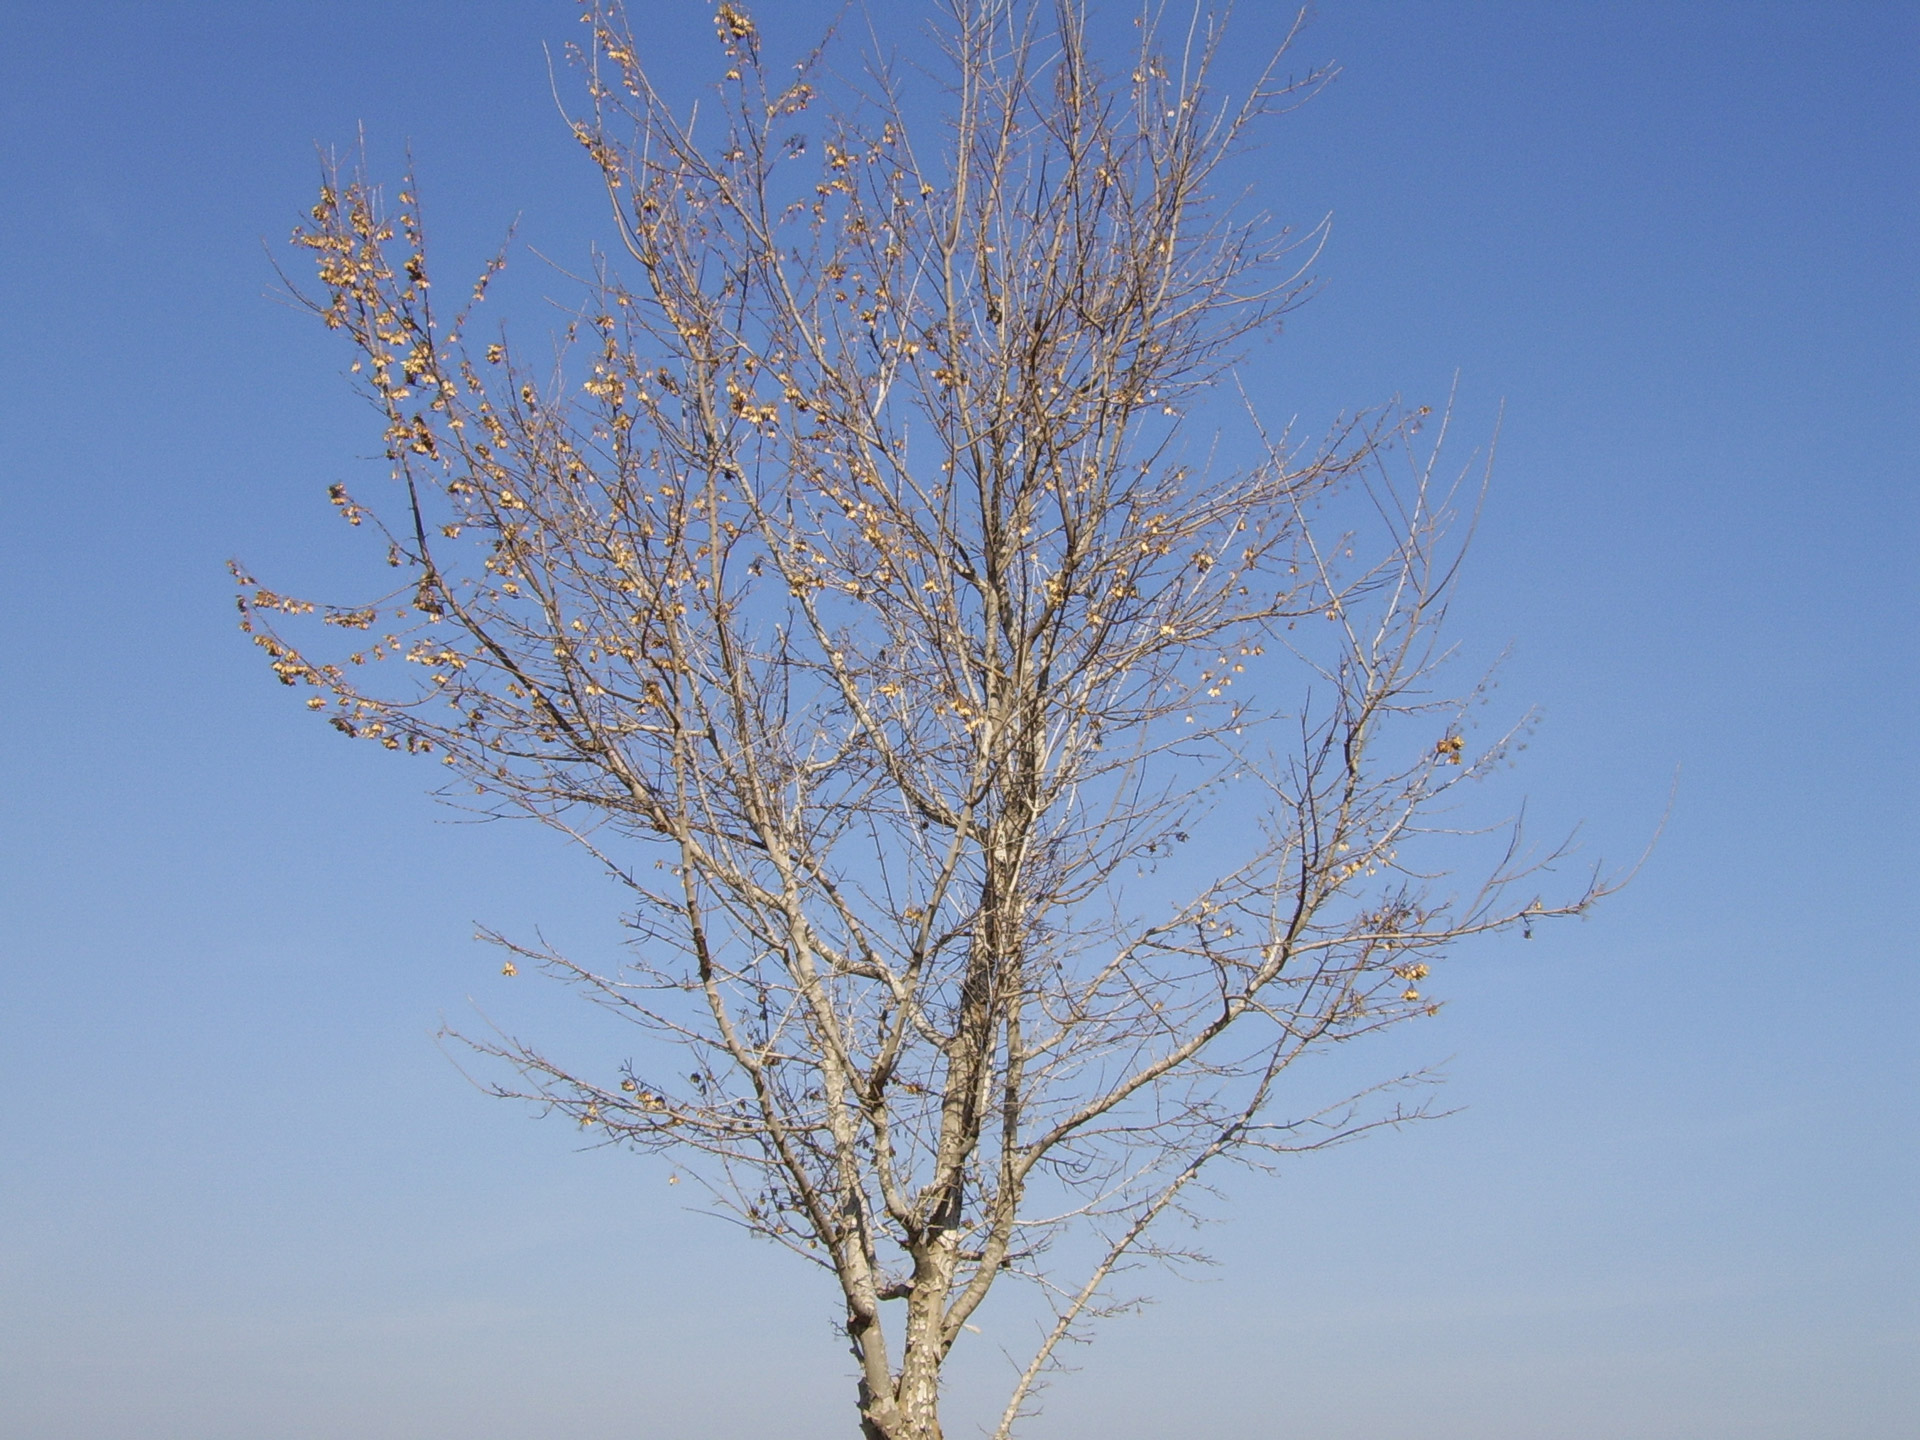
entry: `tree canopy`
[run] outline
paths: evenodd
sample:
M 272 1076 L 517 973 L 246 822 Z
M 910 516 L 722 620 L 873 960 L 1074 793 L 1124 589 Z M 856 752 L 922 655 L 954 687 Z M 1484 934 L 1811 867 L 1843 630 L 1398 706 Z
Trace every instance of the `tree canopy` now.
M 1097 41 L 1079 4 L 956 0 L 940 12 L 938 71 L 873 58 L 850 80 L 819 53 L 776 67 L 744 8 L 718 5 L 719 107 L 694 117 L 663 97 L 619 8 L 590 4 L 576 132 L 609 197 L 613 244 L 583 278 L 559 362 L 480 331 L 485 282 L 443 305 L 411 181 L 388 202 L 365 170 L 333 170 L 296 242 L 318 267 L 306 303 L 355 347 L 357 379 L 380 414 L 396 486 L 379 502 L 335 487 L 340 513 L 385 544 L 398 584 L 363 604 L 316 607 L 240 577 L 243 621 L 280 676 L 340 731 L 447 766 L 449 798 L 556 827 L 627 888 L 634 945 L 614 967 L 499 935 L 509 960 L 553 972 L 647 1036 L 642 1060 L 604 1075 L 500 1034 L 468 1041 L 507 1065 L 495 1088 L 546 1103 L 611 1142 L 681 1155 L 734 1220 L 832 1274 L 857 1364 L 861 1425 L 876 1440 L 937 1437 L 941 1366 L 1002 1280 L 1036 1283 L 1047 1314 L 994 1433 L 1011 1434 L 1063 1339 L 1108 1304 L 1116 1267 L 1161 1249 L 1153 1228 L 1215 1159 L 1260 1161 L 1416 1114 L 1391 1098 L 1294 1107 L 1281 1082 L 1302 1055 L 1431 1012 L 1430 967 L 1461 938 L 1586 909 L 1603 884 L 1543 899 L 1517 835 L 1467 884 L 1448 878 L 1452 793 L 1506 757 L 1512 731 L 1472 745 L 1440 630 L 1461 547 L 1447 532 L 1458 504 L 1426 408 L 1359 411 L 1310 444 L 1272 426 L 1236 366 L 1302 297 L 1318 234 L 1294 235 L 1233 192 L 1233 164 L 1254 131 L 1325 78 L 1281 79 L 1284 48 L 1236 99 L 1214 93 L 1224 31 L 1208 13 L 1146 14 L 1121 48 Z M 347 643 L 294 639 L 296 615 L 314 615 Z

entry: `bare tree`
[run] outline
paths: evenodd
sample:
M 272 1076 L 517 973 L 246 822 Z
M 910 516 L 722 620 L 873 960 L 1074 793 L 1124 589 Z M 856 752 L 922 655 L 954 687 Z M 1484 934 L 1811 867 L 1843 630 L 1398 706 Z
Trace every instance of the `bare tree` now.
M 366 607 L 321 607 L 326 623 L 364 633 L 357 654 L 313 659 L 284 636 L 284 614 L 316 609 L 241 579 L 244 622 L 280 674 L 346 734 L 442 759 L 467 803 L 544 820 L 588 850 L 632 893 L 633 955 L 612 971 L 495 935 L 652 1037 L 646 1067 L 596 1077 L 510 1037 L 469 1040 L 519 1075 L 498 1093 L 534 1097 L 614 1142 L 687 1156 L 734 1219 L 830 1272 L 843 1295 L 863 1432 L 874 1440 L 937 1438 L 942 1364 L 1003 1276 L 1036 1281 L 1048 1310 L 994 1433 L 1009 1435 L 1064 1338 L 1108 1304 L 1117 1266 L 1157 1250 L 1150 1232 L 1216 1158 L 1259 1161 L 1409 1116 L 1390 1101 L 1279 1111 L 1279 1081 L 1303 1054 L 1434 1010 L 1421 986 L 1434 959 L 1460 938 L 1587 908 L 1599 883 L 1552 904 L 1530 893 L 1514 846 L 1451 898 L 1424 852 L 1460 838 L 1436 817 L 1449 792 L 1502 756 L 1508 737 L 1469 752 L 1437 637 L 1458 552 L 1443 537 L 1452 503 L 1415 411 L 1364 413 L 1315 446 L 1267 433 L 1244 398 L 1205 413 L 1248 438 L 1245 464 L 1196 455 L 1187 410 L 1236 391 L 1234 363 L 1300 296 L 1313 234 L 1293 237 L 1219 192 L 1251 128 L 1322 82 L 1266 68 L 1232 104 L 1210 92 L 1222 31 L 1198 10 L 1168 30 L 1150 6 L 1120 70 L 1102 70 L 1077 0 L 950 0 L 938 29 L 946 104 L 930 107 L 916 72 L 874 60 L 857 82 L 834 82 L 818 57 L 776 74 L 745 11 L 719 4 L 723 114 L 682 115 L 658 91 L 618 10 L 597 3 L 579 56 L 591 103 L 573 128 L 603 177 L 623 255 L 595 265 L 560 365 L 540 373 L 436 304 L 412 193 L 387 208 L 363 172 L 330 175 L 297 242 L 319 262 L 312 309 L 355 343 L 402 495 L 387 519 L 335 487 L 345 517 L 382 533 L 402 586 Z

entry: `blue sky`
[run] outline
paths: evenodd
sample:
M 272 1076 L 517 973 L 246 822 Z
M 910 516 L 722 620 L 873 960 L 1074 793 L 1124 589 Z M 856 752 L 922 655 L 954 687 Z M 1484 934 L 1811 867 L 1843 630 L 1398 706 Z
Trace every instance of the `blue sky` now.
M 1289 219 L 1334 217 L 1320 294 L 1249 370 L 1274 407 L 1310 420 L 1393 395 L 1435 401 L 1460 377 L 1459 434 L 1480 442 L 1505 404 L 1495 486 L 1458 607 L 1461 642 L 1484 660 L 1511 646 L 1499 703 L 1545 716 L 1513 784 L 1543 832 L 1580 824 L 1585 854 L 1631 860 L 1675 801 L 1660 844 L 1634 884 L 1586 923 L 1465 950 L 1440 979 L 1448 1010 L 1350 1060 L 1361 1071 L 1443 1062 L 1457 1116 L 1228 1184 L 1208 1239 L 1222 1266 L 1103 1331 L 1027 1433 L 1056 1440 L 1197 1433 L 1306 1440 L 1879 1440 L 1920 1412 L 1915 940 L 1916 376 L 1920 9 L 1901 4 L 1328 4 L 1300 44 L 1345 72 L 1250 163 L 1249 180 Z M 476 922 L 610 944 L 613 899 L 545 834 L 456 824 L 426 799 L 423 769 L 338 741 L 278 688 L 236 630 L 223 565 L 234 554 L 295 588 L 346 589 L 363 564 L 324 499 L 378 444 L 327 335 L 273 298 L 269 256 L 310 201 L 316 143 L 367 145 L 390 176 L 411 144 L 441 250 L 461 267 L 521 216 L 521 241 L 563 261 L 586 253 L 601 202 L 549 99 L 543 49 L 576 29 L 561 1 L 0 4 L 0 483 L 6 499 L 0 661 L 0 1431 L 23 1440 L 832 1436 L 852 1433 L 848 1366 L 822 1285 L 685 1205 L 656 1162 L 599 1151 L 474 1092 L 431 1036 L 473 1007 L 526 1035 L 566 1034 L 573 1011 L 469 939 Z M 703 6 L 663 0 L 646 17 L 655 63 L 683 74 L 711 58 Z M 957 1370 L 951 1434 L 1000 1382 L 990 1343 Z M 1277 31 L 1288 9 L 1242 0 L 1248 41 Z M 795 37 L 826 7 L 779 7 Z M 509 275 L 558 290 L 524 252 Z

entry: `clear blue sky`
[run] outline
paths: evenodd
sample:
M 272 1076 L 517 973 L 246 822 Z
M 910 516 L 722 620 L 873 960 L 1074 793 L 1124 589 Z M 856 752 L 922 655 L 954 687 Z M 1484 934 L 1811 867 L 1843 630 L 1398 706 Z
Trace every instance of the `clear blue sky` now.
M 1631 859 L 1680 785 L 1664 838 L 1637 882 L 1585 924 L 1467 950 L 1442 978 L 1444 1016 L 1353 1059 L 1363 1070 L 1445 1060 L 1456 1117 L 1230 1184 L 1209 1240 L 1224 1265 L 1104 1330 L 1028 1432 L 1045 1440 L 1205 1436 L 1350 1440 L 1886 1440 L 1920 1417 L 1915 689 L 1920 7 L 1909 4 L 1327 4 L 1300 51 L 1345 66 L 1338 84 L 1279 127 L 1251 173 L 1276 211 L 1305 223 L 1334 214 L 1323 292 L 1256 366 L 1271 407 L 1312 418 L 1395 394 L 1433 401 L 1460 375 L 1463 434 L 1483 438 L 1506 402 L 1497 483 L 1460 603 L 1461 640 L 1486 659 L 1512 644 L 1501 703 L 1541 705 L 1546 720 L 1517 777 L 1543 830 L 1583 822 L 1588 854 Z M 316 589 L 362 564 L 324 499 L 378 444 L 324 333 L 274 300 L 267 256 L 311 199 L 314 143 L 367 142 L 389 175 L 411 143 L 437 233 L 457 265 L 522 215 L 522 239 L 564 261 L 581 255 L 600 213 L 592 178 L 551 108 L 541 45 L 576 31 L 564 0 L 0 3 L 0 544 L 0 1433 L 23 1440 L 729 1440 L 850 1435 L 848 1365 L 823 1285 L 684 1204 L 658 1164 L 603 1151 L 476 1094 L 430 1037 L 472 1005 L 526 1035 L 566 1034 L 572 1010 L 469 940 L 475 921 L 607 943 L 611 898 L 545 834 L 454 825 L 424 797 L 425 769 L 338 740 L 273 683 L 233 625 L 225 559 Z M 695 0 L 642 1 L 659 67 L 705 64 L 708 25 Z M 998 1379 L 990 1344 L 959 1371 L 951 1435 Z M 1248 43 L 1282 24 L 1285 7 L 1241 0 Z

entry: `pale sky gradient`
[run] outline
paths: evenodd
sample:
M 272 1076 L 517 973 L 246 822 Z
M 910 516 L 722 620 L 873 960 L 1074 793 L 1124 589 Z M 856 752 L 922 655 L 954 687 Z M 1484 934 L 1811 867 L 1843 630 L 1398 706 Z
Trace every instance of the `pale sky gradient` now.
M 1446 1012 L 1341 1061 L 1358 1076 L 1444 1061 L 1454 1118 L 1300 1161 L 1278 1180 L 1229 1177 L 1207 1240 L 1223 1263 L 1201 1281 L 1156 1280 L 1157 1305 L 1108 1325 L 1051 1391 L 1032 1440 L 1885 1440 L 1920 1425 L 1915 673 L 1920 6 L 1890 3 L 1327 3 L 1299 52 L 1345 66 L 1328 93 L 1281 124 L 1247 175 L 1276 212 L 1307 225 L 1333 212 L 1322 293 L 1248 369 L 1268 408 L 1312 421 L 1395 394 L 1436 402 L 1460 375 L 1460 434 L 1479 444 L 1506 403 L 1496 482 L 1459 605 L 1460 640 L 1483 661 L 1512 646 L 1497 704 L 1545 714 L 1513 785 L 1543 833 L 1583 823 L 1584 854 L 1630 861 L 1678 791 L 1664 838 L 1636 882 L 1586 923 L 1468 949 L 1436 979 Z M 684 1206 L 659 1163 L 601 1150 L 474 1092 L 431 1038 L 441 1019 L 484 1013 L 526 1035 L 569 1035 L 575 1008 L 470 940 L 476 922 L 611 945 L 613 897 L 545 833 L 454 825 L 424 797 L 428 769 L 340 741 L 276 684 L 236 630 L 223 565 L 233 554 L 300 589 L 350 590 L 366 559 L 324 503 L 327 483 L 367 476 L 378 433 L 338 376 L 347 358 L 313 322 L 272 301 L 269 256 L 311 200 L 315 143 L 367 145 L 389 177 L 411 144 L 445 265 L 462 268 L 520 215 L 522 245 L 578 261 L 601 221 L 594 179 L 552 108 L 543 47 L 577 31 L 565 0 L 170 0 L 0 4 L 0 477 L 6 516 L 0 597 L 0 1434 L 15 1440 L 746 1440 L 852 1436 L 850 1369 L 823 1280 Z M 642 0 L 654 65 L 689 74 L 712 59 L 707 6 Z M 989 1310 L 980 1347 L 958 1369 L 948 1434 L 967 1437 L 1002 1380 Z M 801 35 L 831 6 L 762 3 L 778 34 Z M 1278 32 L 1289 8 L 1241 0 L 1247 45 Z M 523 248 L 509 276 L 560 294 Z

